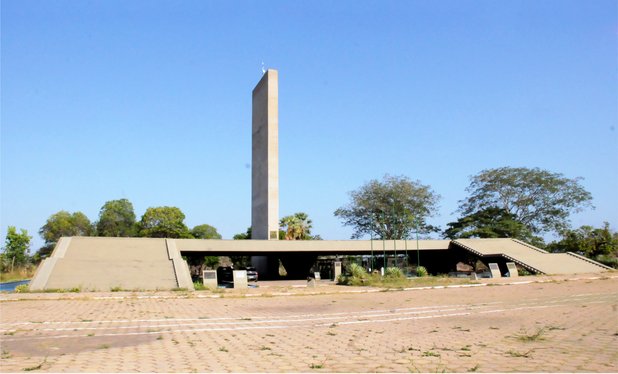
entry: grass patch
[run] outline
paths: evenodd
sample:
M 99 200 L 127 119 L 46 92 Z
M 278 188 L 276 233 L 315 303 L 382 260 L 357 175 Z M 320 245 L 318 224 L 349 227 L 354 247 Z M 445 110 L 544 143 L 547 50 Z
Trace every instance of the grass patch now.
M 30 291 L 29 287 L 27 284 L 23 284 L 15 287 L 14 292 L 17 293 L 29 293 Z
M 515 336 L 516 339 L 523 342 L 531 342 L 540 341 L 546 339 L 542 336 L 545 334 L 545 328 L 540 328 L 534 333 L 530 334 L 526 331 L 525 330 L 520 333 L 520 334 Z
M 17 267 L 12 271 L 0 272 L 0 282 L 9 282 L 25 280 L 31 279 L 34 275 L 36 268 L 35 266 L 26 266 L 22 267 Z
M 315 364 L 317 363 L 312 363 L 308 366 L 312 369 L 320 369 L 324 368 L 324 364 L 323 363 Z
M 532 349 L 525 352 L 520 352 L 512 350 L 507 351 L 506 354 L 512 357 L 519 357 L 526 358 L 530 358 L 533 351 L 533 349 Z
M 261 346 L 260 349 L 262 351 L 271 350 L 271 348 L 267 346 Z
M 28 371 L 26 372 L 38 370 L 42 368 L 42 367 L 46 362 L 46 357 L 39 365 L 31 367 L 24 368 L 23 371 Z
M 422 356 L 425 357 L 440 357 L 441 355 L 439 353 L 435 352 L 429 350 L 422 353 Z
M 354 286 L 364 286 L 388 288 L 408 288 L 423 287 L 442 286 L 468 284 L 478 283 L 465 278 L 451 278 L 447 276 L 425 276 L 406 279 L 398 268 L 388 268 L 384 277 L 377 273 L 369 274 L 357 265 L 351 269 L 352 274 L 347 275 L 343 275 L 338 278 L 338 284 Z
M 468 369 L 467 371 L 470 372 L 474 372 L 479 371 L 477 370 L 481 367 L 479 366 L 481 365 L 477 364 L 473 367 Z
M 99 346 L 98 345 L 97 349 L 106 349 L 110 348 L 110 345 L 108 344 L 103 344 Z
M 228 352 L 228 349 L 222 346 L 221 348 L 220 346 L 218 350 L 222 352 Z

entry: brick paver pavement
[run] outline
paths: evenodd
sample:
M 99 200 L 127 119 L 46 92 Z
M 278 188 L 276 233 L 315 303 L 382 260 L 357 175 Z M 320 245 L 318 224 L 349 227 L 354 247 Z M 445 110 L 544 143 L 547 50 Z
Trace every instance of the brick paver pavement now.
M 533 282 L 514 285 L 493 283 L 489 286 L 379 292 L 375 290 L 328 286 L 313 289 L 289 288 L 282 293 L 275 288 L 262 288 L 241 293 L 231 290 L 221 293 L 204 292 L 36 294 L 3 294 L 0 305 L 1 368 L 3 372 L 41 371 L 50 372 L 435 372 L 439 371 L 518 372 L 618 372 L 618 276 L 605 276 L 595 279 L 531 278 Z

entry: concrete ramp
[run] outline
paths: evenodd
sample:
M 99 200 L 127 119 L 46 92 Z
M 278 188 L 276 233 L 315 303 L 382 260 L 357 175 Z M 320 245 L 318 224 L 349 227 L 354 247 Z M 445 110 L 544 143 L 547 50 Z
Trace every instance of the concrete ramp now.
M 593 273 L 606 271 L 613 269 L 604 265 L 573 253 L 550 253 L 520 241 L 512 239 L 460 239 L 452 241 L 452 244 L 465 249 L 481 257 L 501 257 L 507 260 L 512 261 L 533 272 L 544 274 L 562 274 Z
M 193 288 L 187 265 L 180 255 L 173 240 L 165 239 L 87 237 L 86 237 L 60 238 L 51 256 L 40 265 L 30 285 L 30 290 L 63 289 L 73 289 L 107 291 L 114 289 L 125 290 L 167 290 L 175 288 Z

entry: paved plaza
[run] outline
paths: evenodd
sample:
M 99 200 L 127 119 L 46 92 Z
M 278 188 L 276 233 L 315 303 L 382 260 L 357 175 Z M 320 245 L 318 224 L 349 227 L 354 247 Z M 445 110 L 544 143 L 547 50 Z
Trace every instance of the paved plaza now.
M 187 292 L 32 294 L 2 294 L 0 306 L 1 370 L 5 372 L 39 371 L 44 372 L 448 372 L 618 372 L 618 276 L 610 274 L 577 277 L 529 277 L 461 287 L 400 290 L 384 290 L 327 285 L 305 289 L 302 285 L 262 283 L 260 288 L 245 291 L 236 290 Z

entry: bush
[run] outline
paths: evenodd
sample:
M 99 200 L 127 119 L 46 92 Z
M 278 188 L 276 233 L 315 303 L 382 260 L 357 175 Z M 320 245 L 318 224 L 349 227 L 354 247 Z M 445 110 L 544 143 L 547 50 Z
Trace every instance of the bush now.
M 29 287 L 27 284 L 21 284 L 23 285 L 19 285 L 15 288 L 14 292 L 19 293 L 26 293 L 30 292 Z
M 357 264 L 353 263 L 349 265 L 348 264 L 347 269 L 348 275 L 340 274 L 337 279 L 337 284 L 344 285 L 351 285 L 355 286 L 366 285 L 369 275 L 365 269 L 361 266 Z
M 356 278 L 366 278 L 368 275 L 367 271 L 361 266 L 355 263 L 353 263 L 349 265 L 348 269 L 351 274 L 351 277 Z
M 428 276 L 428 272 L 426 268 L 422 266 L 418 266 L 416 269 L 416 275 L 419 277 L 424 277 Z
M 595 260 L 607 266 L 614 268 L 614 269 L 618 269 L 618 257 L 617 257 L 610 255 L 598 255 Z
M 390 278 L 403 278 L 404 276 L 403 272 L 399 268 L 395 267 L 390 267 L 385 269 L 385 277 Z

